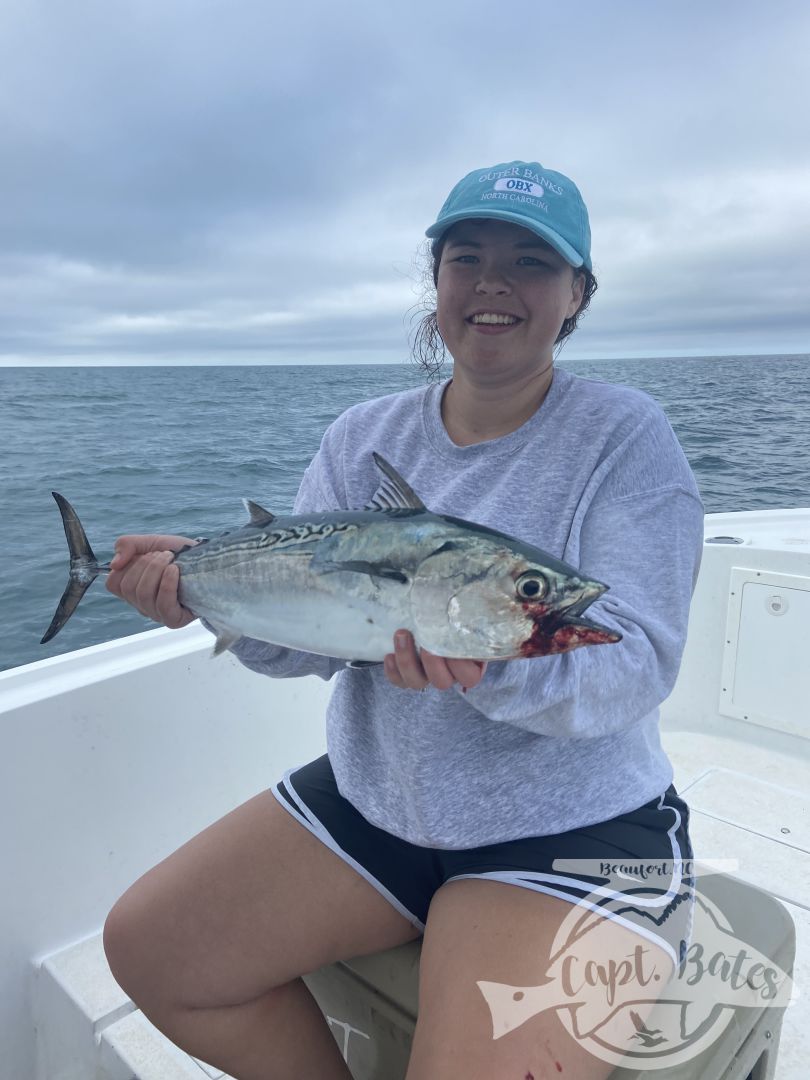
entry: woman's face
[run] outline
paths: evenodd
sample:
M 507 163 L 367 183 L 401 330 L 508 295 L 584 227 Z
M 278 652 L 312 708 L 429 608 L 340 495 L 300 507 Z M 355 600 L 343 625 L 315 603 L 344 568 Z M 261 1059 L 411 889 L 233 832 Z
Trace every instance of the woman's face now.
M 518 225 L 493 219 L 470 219 L 451 226 L 442 252 L 437 281 L 437 320 L 440 333 L 455 362 L 471 372 L 499 377 L 526 374 L 547 369 L 553 362 L 553 347 L 563 322 L 578 310 L 584 292 L 585 276 L 575 270 L 540 236 Z

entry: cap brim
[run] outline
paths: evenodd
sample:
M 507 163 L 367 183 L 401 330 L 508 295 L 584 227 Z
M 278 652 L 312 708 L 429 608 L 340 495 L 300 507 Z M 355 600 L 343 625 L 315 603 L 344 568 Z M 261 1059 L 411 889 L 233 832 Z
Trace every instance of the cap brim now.
M 483 208 L 479 211 L 469 210 L 445 216 L 428 228 L 425 234 L 428 238 L 434 239 L 439 237 L 457 222 L 470 219 L 488 219 L 503 220 L 522 226 L 545 240 L 575 269 L 584 265 L 590 269 L 581 256 L 571 245 L 551 229 L 547 229 L 535 221 L 517 213 L 504 210 L 495 210 L 491 208 Z

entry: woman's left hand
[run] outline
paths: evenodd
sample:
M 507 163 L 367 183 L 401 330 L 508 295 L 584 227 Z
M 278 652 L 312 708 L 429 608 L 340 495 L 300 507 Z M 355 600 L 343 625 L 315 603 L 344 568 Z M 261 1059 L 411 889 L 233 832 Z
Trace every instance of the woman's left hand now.
M 443 658 L 423 649 L 417 651 L 412 634 L 406 630 L 398 630 L 394 637 L 394 652 L 386 655 L 384 661 L 384 670 L 387 678 L 395 685 L 404 689 L 422 690 L 431 685 L 440 690 L 448 690 L 458 682 L 463 690 L 476 686 L 480 682 L 486 668 L 486 662 L 472 659 L 453 659 Z

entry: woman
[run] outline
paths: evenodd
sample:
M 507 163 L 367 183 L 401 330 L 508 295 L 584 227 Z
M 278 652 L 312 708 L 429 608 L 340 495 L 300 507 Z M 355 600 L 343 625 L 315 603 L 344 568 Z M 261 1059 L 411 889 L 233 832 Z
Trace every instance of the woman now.
M 547 1008 L 494 1039 L 499 1019 L 479 982 L 528 987 L 544 984 L 557 934 L 573 911 L 598 909 L 603 933 L 588 940 L 589 959 L 633 955 L 668 976 L 686 949 L 689 878 L 677 860 L 690 857 L 687 808 L 671 787 L 672 769 L 658 738 L 658 709 L 677 676 L 701 553 L 703 512 L 694 478 L 662 410 L 639 390 L 578 378 L 553 366 L 553 346 L 571 331 L 594 290 L 587 210 L 573 181 L 536 163 L 512 162 L 473 172 L 457 183 L 430 229 L 437 294 L 436 326 L 454 362 L 452 380 L 354 406 L 334 421 L 303 478 L 295 512 L 363 507 L 378 484 L 370 451 L 380 448 L 432 510 L 467 517 L 527 540 L 611 586 L 588 614 L 623 634 L 622 643 L 537 659 L 491 663 L 443 659 L 419 649 L 408 632 L 398 632 L 382 669 L 345 670 L 341 662 L 243 639 L 232 649 L 244 664 L 274 676 L 338 675 L 327 717 L 327 756 L 303 766 L 195 838 L 134 885 L 111 911 L 104 939 L 114 974 L 155 1024 L 179 1045 L 242 1080 L 299 1076 L 346 1079 L 350 1074 L 300 975 L 335 960 L 391 947 L 422 934 L 419 1016 L 407 1079 L 567 1076 L 596 1080 L 612 1071 L 574 1021 L 577 1010 Z M 178 627 L 194 617 L 179 606 L 172 552 L 190 541 L 180 537 L 121 537 L 107 586 L 151 617 Z M 621 883 L 618 866 L 640 861 L 660 867 L 658 881 Z M 605 988 L 577 985 L 574 1005 Z

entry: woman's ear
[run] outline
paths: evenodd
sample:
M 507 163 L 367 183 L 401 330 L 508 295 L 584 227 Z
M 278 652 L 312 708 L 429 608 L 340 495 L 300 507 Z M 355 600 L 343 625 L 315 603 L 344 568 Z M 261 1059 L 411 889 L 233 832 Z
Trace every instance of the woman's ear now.
M 574 270 L 572 284 L 572 300 L 567 311 L 567 318 L 573 317 L 578 311 L 582 302 L 585 288 L 586 278 L 583 273 Z

